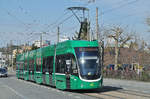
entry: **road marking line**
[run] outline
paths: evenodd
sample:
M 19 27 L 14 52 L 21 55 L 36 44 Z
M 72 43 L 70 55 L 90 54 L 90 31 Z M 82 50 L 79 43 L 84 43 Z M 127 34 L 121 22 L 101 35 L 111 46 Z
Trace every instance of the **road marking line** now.
M 82 97 L 76 96 L 75 97 L 75 98 L 80 99 Z
M 3 86 L 9 89 L 17 95 L 21 97 L 23 99 L 29 99 L 18 92 L 14 89 L 8 86 L 3 84 L 0 82 Z
M 49 87 L 43 85 L 39 85 L 39 84 L 26 81 L 19 79 L 12 78 L 12 79 L 17 80 L 21 82 L 22 82 L 33 85 L 37 87 L 45 88 L 46 89 L 54 91 L 61 92 L 59 90 Z
M 147 91 L 141 91 L 144 93 L 150 93 Z
M 140 92 L 138 93 L 143 92 L 142 94 L 149 94 L 149 92 L 147 91 L 142 90 L 144 91 L 142 91 L 134 89 L 123 88 L 124 90 L 131 91 Z
M 72 96 L 71 92 L 70 94 L 69 92 L 68 96 Z
M 57 90 L 55 91 L 59 92 L 61 91 Z
M 62 94 L 65 94 L 65 92 L 62 92 Z
M 43 88 L 47 89 L 58 92 L 58 93 L 62 92 L 60 93 L 64 94 L 66 93 L 57 89 L 55 89 L 41 85 L 36 84 L 38 83 L 33 83 L 22 80 L 13 78 L 13 79 L 26 83 L 37 86 Z M 74 96 L 76 97 L 75 98 L 80 99 L 82 98 L 78 96 Z M 68 94 L 68 96 L 73 96 L 73 94 Z M 25 97 L 25 99 L 26 99 L 26 98 Z

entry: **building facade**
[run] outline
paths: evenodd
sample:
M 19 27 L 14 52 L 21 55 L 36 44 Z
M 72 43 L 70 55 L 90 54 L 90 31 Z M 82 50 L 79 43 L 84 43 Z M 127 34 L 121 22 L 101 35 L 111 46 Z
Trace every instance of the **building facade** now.
M 6 56 L 2 54 L 4 53 L 0 52 L 0 67 L 2 67 L 6 66 Z

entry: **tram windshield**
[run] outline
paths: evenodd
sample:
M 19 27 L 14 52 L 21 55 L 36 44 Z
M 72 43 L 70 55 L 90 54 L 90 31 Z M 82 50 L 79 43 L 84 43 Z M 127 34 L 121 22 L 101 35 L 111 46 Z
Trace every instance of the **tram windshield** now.
M 77 57 L 80 70 L 80 74 L 83 79 L 90 80 L 98 79 L 100 76 L 101 67 L 100 66 L 99 54 L 98 49 L 97 47 L 87 47 L 83 48 L 83 47 L 81 48 L 75 48 L 76 53 Z

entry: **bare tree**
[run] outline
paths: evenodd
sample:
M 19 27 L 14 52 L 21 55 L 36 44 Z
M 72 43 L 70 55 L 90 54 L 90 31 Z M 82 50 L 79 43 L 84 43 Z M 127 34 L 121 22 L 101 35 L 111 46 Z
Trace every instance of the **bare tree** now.
M 150 25 L 150 17 L 148 17 L 147 19 L 146 17 L 146 22 L 149 27 Z
M 117 69 L 118 61 L 119 50 L 119 46 L 122 47 L 124 47 L 125 43 L 126 45 L 128 41 L 131 40 L 132 36 L 130 33 L 130 35 L 126 33 L 124 29 L 119 26 L 115 27 L 114 27 L 111 29 L 110 30 L 107 36 L 109 38 L 113 38 L 115 41 L 115 71 Z
M 146 23 L 150 28 L 150 17 L 147 17 L 146 19 Z M 150 30 L 147 31 L 150 32 Z

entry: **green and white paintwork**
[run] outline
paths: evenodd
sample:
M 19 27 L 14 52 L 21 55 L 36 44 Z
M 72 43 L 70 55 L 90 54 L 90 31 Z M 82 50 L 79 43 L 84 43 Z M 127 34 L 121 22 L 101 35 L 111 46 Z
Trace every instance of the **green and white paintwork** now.
M 21 78 L 25 80 L 29 80 L 29 75 L 31 78 L 30 80 L 35 81 L 37 83 L 43 83 L 42 64 L 41 65 L 41 70 L 37 72 L 36 71 L 36 58 L 41 58 L 41 64 L 42 62 L 42 58 L 45 57 L 50 56 L 54 56 L 53 63 L 53 68 L 52 79 L 51 83 L 52 82 L 51 86 L 55 86 L 56 88 L 64 90 L 67 89 L 66 82 L 66 74 L 56 73 L 55 72 L 55 64 L 56 60 L 55 59 L 55 55 L 59 55 L 71 53 L 72 54 L 76 57 L 75 51 L 74 48 L 77 47 L 98 47 L 98 42 L 96 41 L 89 41 L 73 40 L 70 40 L 63 42 L 56 44 L 58 45 L 53 45 L 45 47 L 35 50 L 31 51 L 21 54 L 17 55 L 17 63 L 20 62 L 24 62 L 24 60 L 27 60 L 34 59 L 34 74 L 29 74 L 28 69 L 25 71 L 16 70 L 16 76 L 17 78 Z M 90 89 L 101 88 L 103 83 L 103 79 L 102 76 L 98 79 L 100 80 L 87 81 L 81 80 L 80 77 L 74 75 L 70 75 L 70 88 L 71 90 L 82 89 Z M 50 85 L 49 77 L 49 73 L 47 73 L 45 74 L 46 82 L 45 84 Z M 29 66 L 29 62 L 28 60 L 28 64 Z M 19 65 L 17 65 L 18 67 L 19 69 Z M 27 66 L 28 68 L 30 67 L 28 66 Z M 55 51 L 56 49 L 56 53 Z

